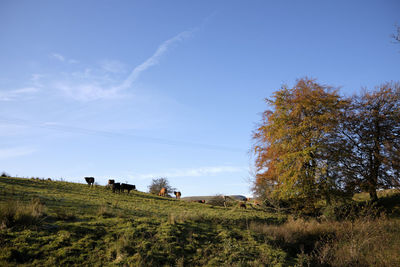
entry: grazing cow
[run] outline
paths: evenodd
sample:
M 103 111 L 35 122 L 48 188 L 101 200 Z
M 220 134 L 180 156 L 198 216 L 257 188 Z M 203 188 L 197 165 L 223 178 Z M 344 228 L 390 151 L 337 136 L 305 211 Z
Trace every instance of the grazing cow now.
M 115 182 L 115 180 L 108 180 L 107 188 L 108 187 L 112 187 L 112 186 Z
M 239 203 L 239 208 L 247 209 L 246 208 L 246 204 L 242 202 Z
M 167 193 L 167 191 L 165 187 L 161 188 L 161 189 L 158 194 L 158 196 L 162 196 L 165 197 Z
M 95 180 L 94 177 L 85 177 L 85 179 L 89 186 L 92 186 L 93 185 Z
M 204 205 L 205 201 L 206 200 L 192 200 L 191 202 L 199 203 L 203 203 Z
M 116 191 L 120 192 L 121 188 L 121 187 L 120 183 L 115 183 L 113 184 L 112 185 L 112 192 L 115 193 Z
M 123 193 L 125 189 L 126 190 L 128 191 L 128 195 L 131 190 L 135 190 L 136 189 L 135 185 L 128 184 L 122 183 L 120 187 L 120 189 Z
M 176 199 L 180 199 L 181 195 L 181 193 L 179 190 L 178 192 L 174 191 L 174 195 L 176 196 Z

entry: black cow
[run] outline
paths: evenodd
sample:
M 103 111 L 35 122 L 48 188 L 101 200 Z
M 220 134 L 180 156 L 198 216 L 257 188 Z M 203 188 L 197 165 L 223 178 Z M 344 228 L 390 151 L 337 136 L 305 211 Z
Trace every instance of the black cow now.
M 120 192 L 121 188 L 121 184 L 119 183 L 116 183 L 112 184 L 112 192 L 116 193 L 115 192 L 117 191 Z
M 126 191 L 127 189 L 128 193 L 132 190 L 135 190 L 136 189 L 135 185 L 128 184 L 122 183 L 121 186 L 121 190 L 123 193 L 125 189 Z
M 92 186 L 93 185 L 95 180 L 94 177 L 85 177 L 85 179 L 89 186 Z

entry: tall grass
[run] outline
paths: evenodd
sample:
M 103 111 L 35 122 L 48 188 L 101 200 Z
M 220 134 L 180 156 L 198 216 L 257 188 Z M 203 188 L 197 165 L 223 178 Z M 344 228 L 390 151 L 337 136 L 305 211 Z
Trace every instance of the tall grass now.
M 294 219 L 290 219 L 285 223 L 279 226 L 273 225 L 265 225 L 254 223 L 250 224 L 250 230 L 264 235 L 272 242 L 291 254 L 292 256 L 296 256 L 302 265 L 309 266 L 394 266 L 400 266 L 400 256 L 399 252 L 400 244 L 400 221 L 386 218 L 387 217 L 373 218 L 366 217 L 353 220 L 339 221 L 329 221 L 319 222 L 315 220 Z
M 372 220 L 366 219 L 358 219 L 354 221 L 346 221 L 339 223 L 332 224 L 334 231 L 334 237 L 330 239 L 325 239 L 318 245 L 313 254 L 311 259 L 320 264 L 329 264 L 333 266 L 400 266 L 400 257 L 399 253 L 400 243 L 400 222 L 397 220 L 390 220 L 384 217 Z
M 35 225 L 39 223 L 45 211 L 45 206 L 41 203 L 39 199 L 32 199 L 30 203 L 24 203 L 17 200 L 10 200 L 0 205 L 0 228 L 8 228 L 16 226 L 26 226 Z

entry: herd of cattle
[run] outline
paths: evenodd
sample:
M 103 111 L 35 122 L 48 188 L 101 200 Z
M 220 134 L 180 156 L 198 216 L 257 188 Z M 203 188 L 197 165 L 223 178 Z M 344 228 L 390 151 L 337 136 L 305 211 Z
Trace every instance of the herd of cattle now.
M 134 185 L 123 183 L 117 183 L 113 180 L 109 179 L 108 182 L 107 187 L 112 189 L 113 194 L 114 193 L 121 193 L 125 192 L 125 189 L 128 193 L 132 190 L 136 190 L 136 186 Z M 242 198 L 240 202 L 238 202 L 239 208 L 243 208 L 246 209 L 246 202 L 250 201 L 250 199 L 242 196 L 243 200 Z M 87 182 L 89 186 L 93 186 L 95 181 L 94 177 L 85 177 L 85 181 Z M 158 196 L 163 196 L 163 197 L 167 196 L 167 189 L 164 187 L 159 191 Z M 223 205 L 227 208 L 226 204 L 230 198 L 231 200 L 233 196 L 223 196 Z M 177 200 L 181 198 L 181 192 L 179 191 L 174 191 L 174 194 Z M 206 203 L 206 200 L 191 200 L 191 202 Z M 260 202 L 259 204 L 258 201 L 253 201 L 255 206 L 260 206 Z
M 113 194 L 114 193 L 118 192 L 118 193 L 127 191 L 128 193 L 132 190 L 136 190 L 136 186 L 134 185 L 123 183 L 116 183 L 115 180 L 111 179 L 108 182 L 107 187 L 112 189 Z M 87 182 L 89 186 L 93 186 L 95 180 L 94 177 L 85 177 L 85 181 Z M 159 192 L 158 195 L 160 196 L 164 196 L 164 198 L 167 194 L 167 189 L 163 187 Z M 176 199 L 180 199 L 182 193 L 178 191 L 174 191 L 174 196 L 175 194 Z

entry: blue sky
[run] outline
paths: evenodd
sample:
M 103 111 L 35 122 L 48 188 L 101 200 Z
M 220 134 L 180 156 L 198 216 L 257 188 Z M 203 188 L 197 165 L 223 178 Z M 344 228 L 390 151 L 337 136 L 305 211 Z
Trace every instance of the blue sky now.
M 284 84 L 292 85 L 296 79 L 306 76 L 315 78 L 322 83 L 340 87 L 343 95 L 351 95 L 364 87 L 371 88 L 385 81 L 400 80 L 400 45 L 393 43 L 390 35 L 395 33 L 395 25 L 400 23 L 400 1 L 371 1 L 4 1 L 0 1 L 0 171 L 5 171 L 12 175 L 46 177 L 84 183 L 83 176 L 94 176 L 99 184 L 105 184 L 108 178 L 136 184 L 139 190 L 146 191 L 152 178 L 167 177 L 173 186 L 182 191 L 182 195 L 249 194 L 252 160 L 249 153 L 252 132 L 260 118 L 260 113 L 267 108 L 263 100 Z

